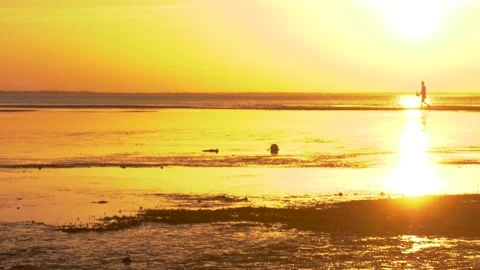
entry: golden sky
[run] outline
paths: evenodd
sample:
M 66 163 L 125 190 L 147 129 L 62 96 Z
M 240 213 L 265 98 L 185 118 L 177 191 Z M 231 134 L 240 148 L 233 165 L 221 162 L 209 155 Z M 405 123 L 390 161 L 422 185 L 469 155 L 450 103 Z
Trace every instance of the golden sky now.
M 178 0 L 0 0 L 0 90 L 49 90 L 115 92 L 214 92 L 237 91 L 304 92 L 367 91 L 418 91 L 421 80 L 425 80 L 429 91 L 475 92 L 480 90 L 480 1 L 474 0 Z

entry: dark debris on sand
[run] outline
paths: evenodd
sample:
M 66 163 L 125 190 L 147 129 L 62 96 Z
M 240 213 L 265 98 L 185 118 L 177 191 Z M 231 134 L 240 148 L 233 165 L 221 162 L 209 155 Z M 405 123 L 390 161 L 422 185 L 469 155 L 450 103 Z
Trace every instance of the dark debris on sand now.
M 94 201 L 91 203 L 102 204 L 107 204 L 108 202 L 109 201 L 101 200 L 99 201 Z
M 126 264 L 130 264 L 132 261 L 130 257 L 126 257 L 122 259 L 122 263 Z
M 146 222 L 159 222 L 173 225 L 182 224 L 212 223 L 221 222 L 241 222 L 282 223 L 291 228 L 310 230 L 332 233 L 371 235 L 395 235 L 404 234 L 427 235 L 456 236 L 480 236 L 480 195 L 453 195 L 451 196 L 432 196 L 390 199 L 366 200 L 342 202 L 334 204 L 323 204 L 315 207 L 297 208 L 240 207 L 236 208 L 188 210 L 176 209 L 172 210 L 164 209 L 140 211 L 137 216 L 121 217 L 116 216 L 104 219 L 103 223 L 90 227 L 63 227 L 63 231 L 72 232 L 118 230 L 140 225 Z

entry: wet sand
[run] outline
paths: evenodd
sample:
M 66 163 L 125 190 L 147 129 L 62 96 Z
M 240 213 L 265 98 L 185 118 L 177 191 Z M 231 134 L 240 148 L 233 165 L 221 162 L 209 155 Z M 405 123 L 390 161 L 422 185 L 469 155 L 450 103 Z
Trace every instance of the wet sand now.
M 34 269 L 105 269 L 129 267 L 137 269 L 180 269 L 191 268 L 210 269 L 243 268 L 277 269 L 320 268 L 475 268 L 480 266 L 480 221 L 477 217 L 480 207 L 480 194 L 461 194 L 474 187 L 451 181 L 459 187 L 457 195 L 405 196 L 397 193 L 379 192 L 381 180 L 364 181 L 367 176 L 380 175 L 382 170 L 372 169 L 273 169 L 243 168 L 239 171 L 232 168 L 166 168 L 162 170 L 154 168 L 92 168 L 80 169 L 1 170 L 0 240 L 0 264 L 7 269 L 11 267 Z M 300 170 L 306 186 L 300 186 L 294 181 L 282 182 L 276 175 L 299 175 Z M 122 259 L 128 256 L 133 260 L 130 265 L 123 264 Z M 460 171 L 446 165 L 452 176 Z M 363 178 L 362 182 L 355 181 L 355 176 Z M 188 179 L 184 175 L 196 175 Z
M 0 174 L 0 180 L 2 184 L 0 211 L 1 221 L 15 222 L 34 221 L 59 226 L 97 223 L 106 218 L 115 216 L 142 217 L 155 219 L 155 211 L 186 209 L 190 211 L 245 207 L 245 211 L 260 209 L 271 209 L 273 215 L 285 216 L 282 209 L 305 209 L 307 215 L 320 217 L 341 215 L 342 211 L 333 213 L 317 213 L 315 209 L 324 209 L 333 204 L 346 211 L 354 212 L 356 206 L 361 216 L 367 212 L 391 211 L 400 215 L 409 208 L 402 208 L 400 203 L 389 205 L 385 199 L 409 198 L 409 195 L 428 195 L 441 196 L 428 201 L 431 206 L 446 208 L 442 205 L 448 202 L 459 207 L 463 205 L 461 196 L 444 197 L 443 195 L 478 194 L 478 184 L 471 181 L 454 179 L 455 175 L 478 173 L 475 166 L 466 167 L 439 166 L 438 170 L 443 177 L 440 185 L 427 187 L 424 191 L 415 181 L 402 180 L 400 183 L 390 177 L 393 171 L 383 168 L 355 169 L 317 168 L 193 168 L 167 167 L 163 169 L 155 168 L 99 168 L 26 170 L 18 169 L 3 170 Z M 289 174 L 292 178 L 301 177 L 302 181 L 301 185 L 286 178 Z M 192 217 L 206 214 L 210 212 L 191 212 Z M 334 218 L 326 222 L 338 227 Z M 170 214 L 160 213 L 159 220 Z M 381 200 L 373 205 L 368 205 L 372 200 Z M 465 200 L 476 200 L 476 197 L 464 197 Z M 421 191 L 408 194 L 402 191 Z M 191 219 L 187 216 L 184 222 L 189 223 Z M 240 218 L 239 221 L 257 221 Z M 233 215 L 232 213 L 225 213 L 218 216 Z M 230 217 L 226 221 L 237 221 Z M 367 199 L 367 204 L 360 202 Z M 281 219 L 274 222 L 286 221 Z

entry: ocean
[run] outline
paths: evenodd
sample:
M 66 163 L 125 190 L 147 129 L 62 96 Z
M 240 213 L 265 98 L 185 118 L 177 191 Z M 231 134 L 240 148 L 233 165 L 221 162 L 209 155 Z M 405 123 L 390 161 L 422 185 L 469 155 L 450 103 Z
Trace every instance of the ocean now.
M 404 93 L 325 93 L 321 94 L 305 93 L 115 94 L 40 92 L 0 92 L 0 269 L 330 269 L 383 268 L 405 269 L 432 268 L 480 268 L 480 221 L 477 217 L 480 200 L 480 95 L 470 94 L 436 93 L 429 95 L 428 105 L 420 111 L 418 97 Z M 279 153 L 273 156 L 269 151 L 272 144 L 278 144 Z M 121 262 L 127 256 L 132 262 Z

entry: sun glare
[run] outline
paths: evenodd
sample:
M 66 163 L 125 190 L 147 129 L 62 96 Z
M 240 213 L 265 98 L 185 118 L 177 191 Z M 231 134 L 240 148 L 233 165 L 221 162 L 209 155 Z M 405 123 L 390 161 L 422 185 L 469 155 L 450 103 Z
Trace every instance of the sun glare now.
M 406 96 L 400 96 L 399 99 L 399 105 L 403 108 L 418 108 L 420 105 L 420 99 L 417 97 L 413 96 L 409 96 L 405 95 Z
M 441 28 L 441 24 L 444 23 L 448 16 L 449 11 L 458 6 L 463 1 L 453 0 L 367 0 L 372 8 L 379 12 L 391 25 L 394 31 L 399 34 L 402 38 L 419 40 L 428 38 L 429 37 Z
M 422 104 L 421 101 L 421 97 L 412 95 L 401 95 L 403 96 L 399 96 L 398 103 L 398 105 L 402 107 L 403 108 L 410 109 L 421 108 Z M 426 103 L 432 105 L 432 101 L 427 97 L 425 100 Z

